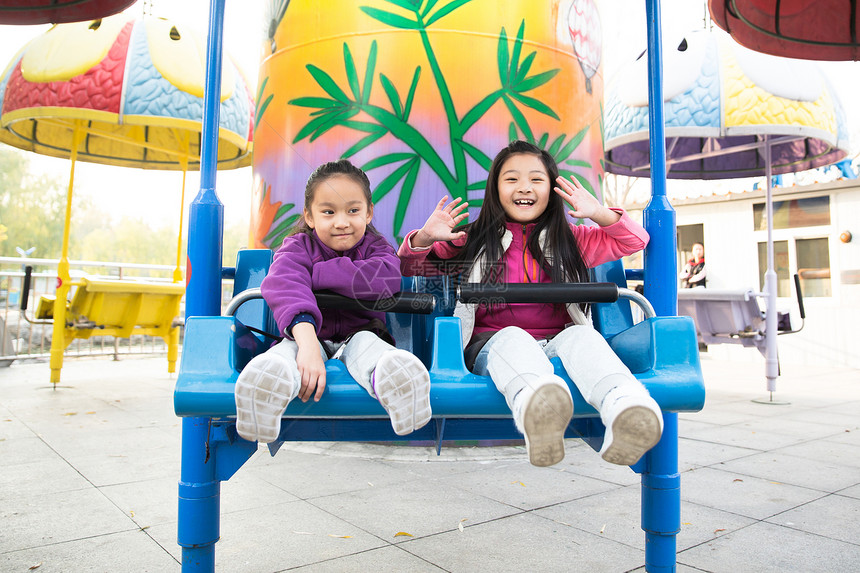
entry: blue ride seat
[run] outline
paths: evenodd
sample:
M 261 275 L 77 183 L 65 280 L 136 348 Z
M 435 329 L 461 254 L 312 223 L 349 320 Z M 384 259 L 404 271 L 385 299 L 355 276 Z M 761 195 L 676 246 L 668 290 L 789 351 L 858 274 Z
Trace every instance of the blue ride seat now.
M 489 377 L 472 374 L 465 367 L 460 341 L 459 319 L 452 316 L 455 292 L 444 277 L 404 277 L 402 290 L 433 293 L 438 303 L 431 315 L 387 313 L 387 323 L 398 347 L 411 351 L 427 365 L 431 378 L 431 403 L 434 421 L 408 436 L 396 436 L 381 405 L 353 380 L 340 360 L 326 361 L 326 389 L 320 402 L 293 400 L 285 411 L 279 440 L 269 446 L 272 456 L 284 441 L 435 441 L 438 452 L 443 440 L 520 439 L 504 399 Z M 240 438 L 235 429 L 234 384 L 240 372 L 253 357 L 267 349 L 273 341 L 255 330 L 278 334 L 266 302 L 260 299 L 245 302 L 233 316 L 187 318 L 180 371 L 173 396 L 176 415 L 195 418 L 194 431 L 184 431 L 179 511 L 179 541 L 192 562 L 196 551 L 217 541 L 218 508 L 210 498 L 212 485 L 200 490 L 200 483 L 217 484 L 233 475 L 258 447 Z M 677 474 L 677 416 L 670 413 L 698 411 L 703 407 L 705 395 L 694 324 L 689 317 L 656 317 L 634 324 L 628 300 L 592 304 L 593 323 L 624 363 L 647 388 L 664 412 L 664 439 L 632 468 L 643 475 L 643 526 L 653 547 L 661 546 L 659 560 L 675 562 L 674 536 L 680 526 L 679 478 Z M 583 438 L 596 450 L 601 446 L 605 429 L 594 408 L 587 404 L 556 358 L 552 361 L 558 374 L 569 384 L 574 401 L 574 414 L 565 436 Z M 238 255 L 233 295 L 260 285 L 273 258 L 270 250 L 243 250 Z M 593 281 L 626 285 L 623 266 L 618 260 L 593 269 Z
M 430 315 L 388 313 L 387 322 L 398 347 L 415 353 L 431 372 L 431 403 L 435 420 L 445 420 L 444 426 L 431 424 L 405 438 L 394 435 L 383 408 L 353 380 L 340 360 L 327 360 L 327 386 L 321 402 L 292 401 L 283 417 L 296 421 L 285 426 L 282 438 L 290 441 L 319 440 L 319 418 L 379 420 L 381 425 L 365 424 L 368 434 L 344 427 L 343 433 L 333 431 L 326 439 L 354 441 L 411 440 L 472 439 L 520 437 L 512 424 L 510 411 L 489 377 L 476 375 L 466 370 L 460 344 L 459 319 L 451 316 L 454 304 L 453 289 L 448 287 L 447 278 L 404 277 L 402 289 L 435 294 L 438 308 Z M 252 357 L 268 348 L 272 341 L 246 327 L 277 334 L 277 329 L 265 301 L 257 298 L 240 306 L 235 317 L 189 317 L 174 402 L 177 416 L 235 417 L 234 386 L 237 376 Z M 664 411 L 696 411 L 702 408 L 704 395 L 693 323 L 686 317 L 653 317 L 633 326 L 628 300 L 593 305 L 594 323 L 621 359 L 646 386 Z M 574 399 L 574 417 L 567 433 L 568 437 L 601 438 L 589 442 L 598 450 L 604 432 L 594 409 L 587 404 L 565 373 L 558 357 L 552 360 L 558 374 L 568 382 Z M 233 294 L 259 286 L 272 259 L 270 250 L 246 250 L 239 253 Z M 595 280 L 602 282 L 622 282 L 624 274 L 619 261 L 595 269 Z M 470 430 L 463 428 L 463 419 L 475 419 Z M 501 425 L 479 422 L 490 419 L 506 420 Z

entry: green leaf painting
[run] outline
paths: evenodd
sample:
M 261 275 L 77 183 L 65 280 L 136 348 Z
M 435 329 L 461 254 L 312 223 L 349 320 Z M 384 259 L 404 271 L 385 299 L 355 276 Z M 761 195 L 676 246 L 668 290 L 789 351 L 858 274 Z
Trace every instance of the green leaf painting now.
M 262 82 L 258 91 L 256 100 L 259 104 L 258 108 L 255 113 L 255 117 L 254 130 L 256 131 L 263 117 L 266 110 L 270 104 L 274 96 L 272 93 L 268 95 L 265 100 L 262 99 L 267 84 L 270 77 L 266 77 Z
M 304 67 L 325 95 L 305 96 L 290 100 L 287 104 L 310 109 L 308 122 L 298 130 L 292 141 L 313 140 L 335 129 L 358 132 L 358 136 L 341 155 L 345 158 L 352 157 L 384 138 L 399 142 L 397 148 L 408 150 L 400 153 L 387 153 L 366 161 L 362 168 L 366 170 L 385 168 L 387 173 L 372 192 L 373 201 L 381 201 L 398 188 L 392 228 L 394 236 L 399 236 L 420 172 L 427 169 L 437 176 L 451 197 L 469 200 L 471 206 L 481 206 L 480 195 L 486 184 L 486 177 L 474 179 L 474 164 L 486 172 L 490 169 L 491 156 L 478 142 L 468 137 L 471 129 L 494 107 L 501 106 L 511 117 L 510 139 L 521 137 L 548 150 L 566 176 L 577 176 L 590 192 L 594 192 L 586 178 L 573 172 L 571 168 L 589 170 L 593 167 L 585 161 L 571 160 L 571 156 L 586 135 L 587 128 L 567 140 L 567 134 L 544 134 L 536 138 L 528 118 L 535 113 L 560 121 L 559 115 L 545 102 L 528 93 L 553 81 L 562 69 L 533 70 L 537 52 L 528 50 L 526 20 L 521 21 L 512 40 L 504 26 L 498 34 L 496 60 L 500 85 L 464 113 L 458 113 L 446 79 L 428 33 L 428 28 L 475 0 L 385 0 L 383 7 L 359 6 L 365 16 L 387 27 L 418 35 L 445 114 L 438 119 L 448 127 L 450 155 L 446 161 L 410 119 L 416 91 L 422 79 L 422 66 L 416 66 L 410 84 L 398 86 L 392 77 L 377 69 L 378 45 L 373 40 L 362 70 L 348 42 L 343 43 L 343 75 L 309 64 Z M 370 91 L 377 82 L 385 95 L 383 103 L 370 104 Z M 333 78 L 338 75 L 347 79 L 342 86 Z M 469 176 L 469 160 L 473 166 L 472 181 Z M 270 100 L 261 105 L 260 116 Z M 265 90 L 265 79 L 259 93 Z

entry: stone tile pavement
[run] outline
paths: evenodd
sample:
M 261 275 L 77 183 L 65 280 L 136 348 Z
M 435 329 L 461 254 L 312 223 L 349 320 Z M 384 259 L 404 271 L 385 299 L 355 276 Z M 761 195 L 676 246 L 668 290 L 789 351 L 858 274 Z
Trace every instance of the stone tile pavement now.
M 345 443 L 286 444 L 274 458 L 262 449 L 221 488 L 221 540 L 215 548 L 218 571 L 263 573 L 290 570 L 318 572 L 415 571 L 571 571 L 623 572 L 644 570 L 644 535 L 639 528 L 639 478 L 627 468 L 608 465 L 580 441 L 569 440 L 565 461 L 551 468 L 530 467 L 521 446 L 447 448 L 438 458 L 431 448 Z M 66 360 L 61 387 L 50 389 L 47 363 L 16 363 L 0 370 L 0 572 L 179 572 L 180 549 L 175 542 L 180 425 L 172 410 L 173 377 L 167 374 L 163 357 L 150 358 Z M 766 398 L 763 364 L 724 361 L 702 355 L 709 400 L 701 413 L 681 415 L 682 530 L 678 537 L 678 572 L 860 572 L 860 370 L 784 366 L 775 397 L 789 405 L 763 405 L 750 400 Z

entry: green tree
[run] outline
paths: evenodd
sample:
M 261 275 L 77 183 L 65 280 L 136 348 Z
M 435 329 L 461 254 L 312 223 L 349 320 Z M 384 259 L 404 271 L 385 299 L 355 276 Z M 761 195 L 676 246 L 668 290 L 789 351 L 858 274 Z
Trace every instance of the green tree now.
M 15 247 L 36 247 L 35 258 L 60 258 L 67 185 L 62 179 L 33 174 L 28 156 L 24 153 L 10 148 L 0 147 L 0 256 L 17 256 Z M 141 219 L 126 217 L 116 222 L 110 214 L 94 204 L 84 190 L 75 191 L 72 217 L 69 258 L 73 260 L 85 260 L 167 265 L 175 265 L 178 236 L 175 220 L 155 227 Z M 235 265 L 237 251 L 247 246 L 248 224 L 237 223 L 224 226 L 223 259 L 226 266 Z M 187 227 L 183 231 L 180 261 L 183 266 L 186 262 Z M 164 272 L 156 272 L 157 276 L 165 276 Z M 151 273 L 134 272 L 143 276 Z M 2 234 L 5 226 L 6 240 Z M 97 269 L 92 272 L 104 272 Z
M 169 265 L 175 263 L 177 241 L 176 230 L 167 227 L 153 228 L 139 218 L 123 217 L 116 225 L 107 224 L 101 227 L 93 228 L 78 240 L 79 247 L 74 258 L 129 263 L 156 264 Z
M 61 251 L 66 192 L 66 183 L 57 178 L 32 173 L 29 158 L 22 152 L 3 146 L 0 150 L 0 223 L 6 227 L 8 239 L 0 243 L 0 256 L 17 256 L 15 247 L 20 246 L 24 248 L 37 247 L 32 256 L 44 258 L 59 258 Z

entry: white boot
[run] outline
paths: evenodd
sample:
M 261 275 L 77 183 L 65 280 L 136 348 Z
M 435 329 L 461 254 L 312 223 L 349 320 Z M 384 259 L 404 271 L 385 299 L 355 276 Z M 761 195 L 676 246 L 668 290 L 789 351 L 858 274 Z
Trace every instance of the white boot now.
M 515 395 L 513 402 L 513 413 L 516 426 L 524 435 L 530 464 L 541 467 L 550 466 L 560 462 L 564 457 L 564 434 L 573 413 L 573 403 L 569 389 L 563 380 L 554 374 L 535 379 Z
M 281 418 L 289 402 L 298 392 L 292 371 L 296 365 L 273 349 L 270 350 L 253 358 L 239 375 L 234 389 L 237 414 L 237 432 L 243 439 L 265 443 L 271 443 L 279 436 L 281 425 Z
M 600 451 L 601 457 L 609 463 L 629 466 L 635 464 L 644 454 L 658 443 L 662 434 L 663 420 L 660 408 L 639 381 L 615 387 L 607 393 L 600 407 L 601 418 L 606 428 L 603 445 Z
M 406 435 L 422 427 L 428 423 L 432 415 L 429 397 L 430 387 L 429 373 L 422 362 L 412 354 L 404 350 L 396 349 L 387 352 L 380 358 L 373 373 L 372 390 L 382 406 L 389 414 L 392 426 L 397 435 Z

